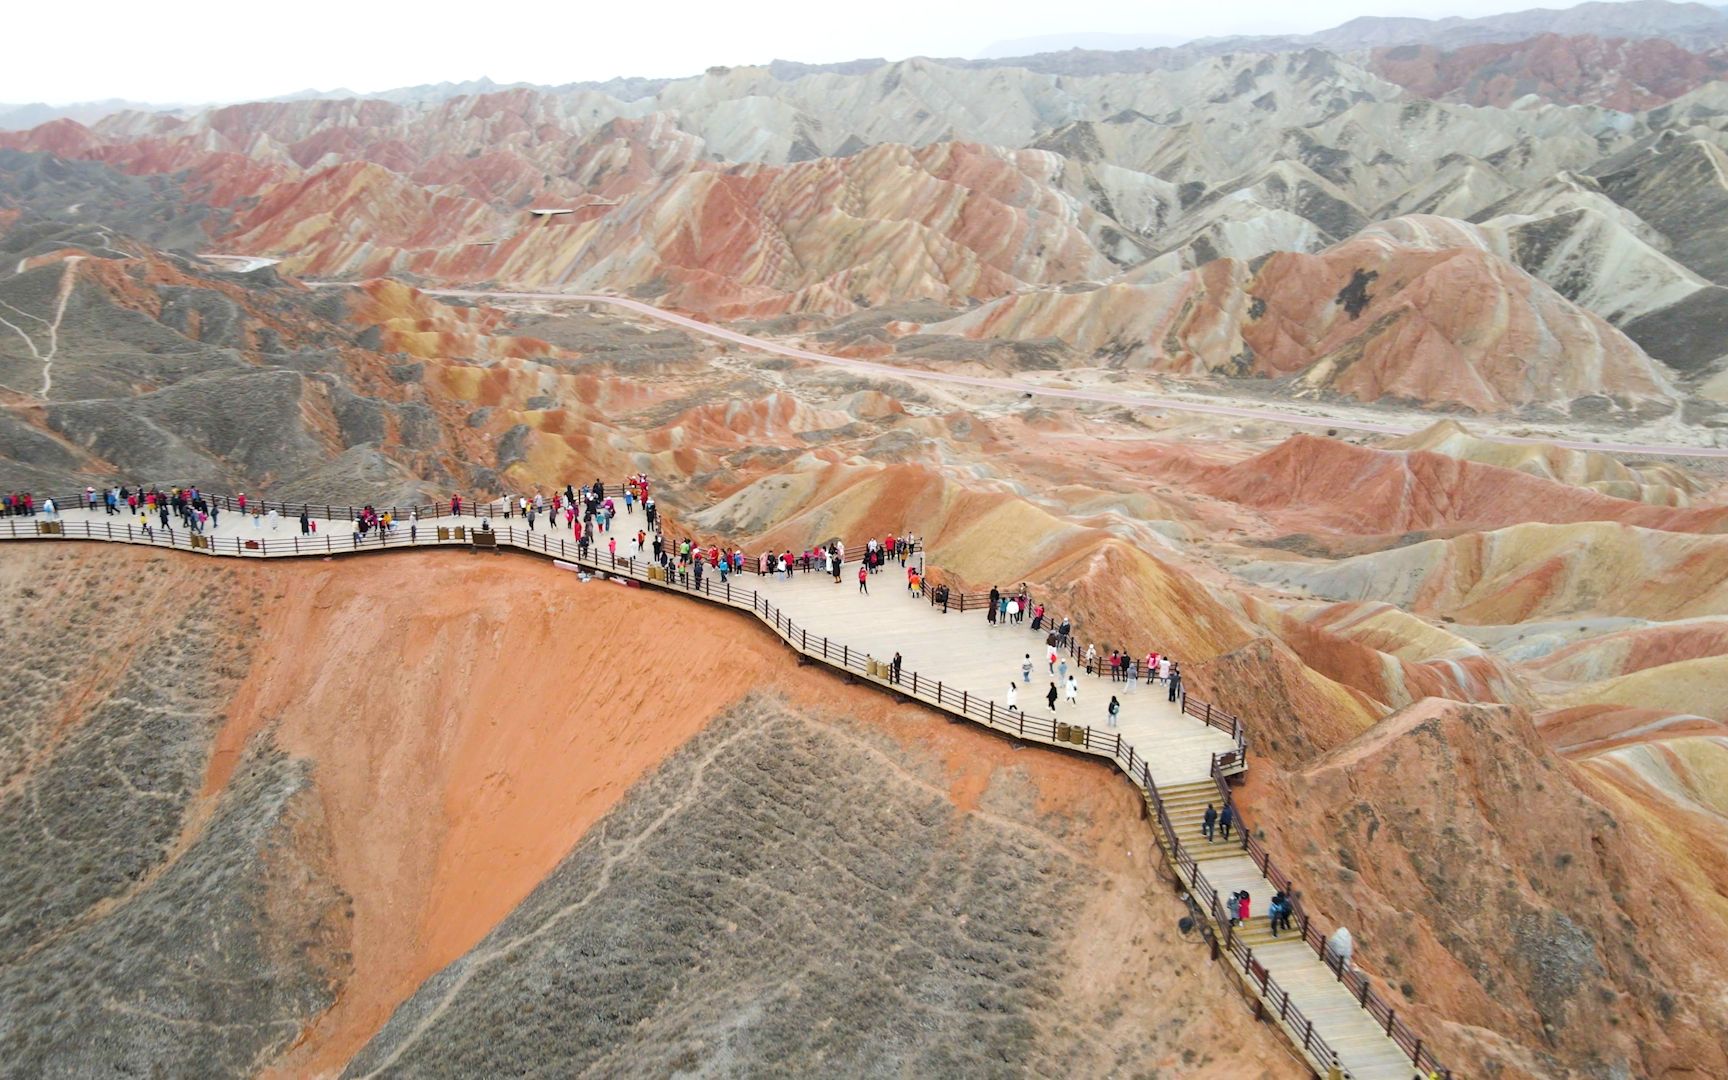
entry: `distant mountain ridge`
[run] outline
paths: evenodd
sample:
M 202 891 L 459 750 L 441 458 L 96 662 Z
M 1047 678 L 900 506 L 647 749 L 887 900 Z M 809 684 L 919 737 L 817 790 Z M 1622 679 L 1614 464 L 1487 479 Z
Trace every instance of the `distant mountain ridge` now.
M 952 68 L 1022 68 L 1043 74 L 1086 75 L 1177 70 L 1205 57 L 1242 52 L 1277 53 L 1319 48 L 1343 55 L 1413 45 L 1449 50 L 1490 43 L 1516 42 L 1545 35 L 1667 41 L 1690 51 L 1704 51 L 1728 44 L 1728 8 L 1663 0 L 1593 1 L 1562 9 L 1536 8 L 1476 18 L 1451 17 L 1434 19 L 1364 15 L 1314 34 L 1214 37 L 1183 42 L 1168 35 L 1082 32 L 999 41 L 985 48 L 978 58 L 927 58 Z M 366 99 L 404 104 L 431 103 L 500 90 L 525 89 L 551 93 L 597 92 L 627 102 L 656 95 L 677 79 L 623 76 L 554 86 L 524 82 L 499 83 L 489 78 L 421 84 L 368 93 L 310 89 L 258 100 L 275 101 Z M 207 106 L 110 100 L 61 105 L 0 103 L 0 131 L 25 130 L 60 118 L 87 124 L 121 111 L 186 113 Z M 766 66 L 775 78 L 787 81 L 819 74 L 861 75 L 890 65 L 885 58 L 865 58 L 821 65 L 776 59 Z

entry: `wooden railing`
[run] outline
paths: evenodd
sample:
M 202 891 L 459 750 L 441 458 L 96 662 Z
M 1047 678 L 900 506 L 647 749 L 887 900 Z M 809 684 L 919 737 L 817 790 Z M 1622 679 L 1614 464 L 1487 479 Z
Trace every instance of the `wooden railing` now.
M 1300 925 L 1301 938 L 1393 1040 L 1410 1057 L 1418 1073 L 1424 1076 L 1434 1073 L 1450 1079 L 1452 1073 L 1438 1061 L 1424 1043 L 1397 1014 L 1394 1008 L 1375 992 L 1364 974 L 1345 963 L 1342 957 L 1327 947 L 1327 935 L 1318 922 L 1309 915 L 1294 892 L 1292 879 L 1277 867 L 1267 850 L 1253 834 L 1231 795 L 1223 762 L 1228 755 L 1214 754 L 1211 766 L 1211 776 L 1224 805 L 1231 813 L 1238 830 L 1238 844 L 1274 888 L 1285 894 L 1292 906 L 1292 913 Z
M 1326 948 L 1325 936 L 1291 893 L 1292 881 L 1277 867 L 1261 843 L 1253 837 L 1230 794 L 1228 778 L 1246 769 L 1248 746 L 1246 727 L 1239 718 L 1185 693 L 1180 696 L 1183 713 L 1233 737 L 1237 749 L 1212 756 L 1209 773 L 1239 827 L 1239 844 L 1274 888 L 1289 895 L 1305 941 L 1359 1003 L 1411 1059 L 1415 1069 L 1424 1076 L 1434 1073 L 1450 1080 L 1453 1074 L 1435 1058 L 1425 1043 L 1372 988 L 1365 976 Z M 1252 964 L 1252 950 L 1238 941 L 1214 891 L 1182 849 L 1172 830 L 1166 830 L 1167 842 L 1177 854 L 1176 864 L 1191 876 L 1193 889 L 1203 897 L 1243 967 L 1254 978 L 1254 967 L 1259 967 L 1259 984 L 1266 999 L 1278 1007 L 1280 1021 L 1286 1021 L 1294 1007 L 1286 995 L 1274 1002 L 1276 984 L 1262 966 Z M 989 606 L 988 593 L 949 593 L 950 610 L 981 610 Z M 1072 633 L 1061 644 L 1074 659 L 1082 659 L 1082 648 Z M 1311 1024 L 1291 1029 L 1305 1043 L 1312 1037 Z M 999 594 L 1012 596 L 1031 595 L 1023 583 L 1015 591 Z
M 1139 789 L 1156 823 L 1161 847 L 1201 910 L 1212 917 L 1200 927 L 1215 956 L 1226 956 L 1239 968 L 1263 1005 L 1324 1077 L 1334 1067 L 1349 1076 L 1337 1054 L 1236 932 L 1217 892 L 1179 837 L 1144 757 L 1116 730 L 1104 731 L 998 705 L 993 699 L 956 689 L 911 669 L 894 676 L 885 660 L 799 626 L 758 590 L 737 584 L 715 572 L 695 573 L 657 566 L 650 558 L 621 558 L 593 547 L 585 551 L 562 535 L 510 525 L 485 531 L 466 526 L 422 526 L 414 538 L 375 530 L 368 536 L 248 539 L 202 535 L 182 529 L 143 529 L 126 519 L 45 521 L 41 514 L 0 519 L 0 539 L 42 536 L 122 542 L 239 557 L 317 556 L 413 547 L 507 547 L 547 556 L 576 567 L 750 611 L 799 654 L 937 708 L 1017 738 L 1110 758 Z M 1450 1080 L 1452 1076 L 1358 973 L 1327 952 L 1317 926 L 1302 913 L 1302 935 L 1418 1068 L 1430 1068 Z M 1234 808 L 1225 780 L 1232 754 L 1246 754 L 1241 720 L 1185 694 L 1182 711 L 1236 738 L 1238 751 L 1212 756 L 1210 773 L 1226 803 Z M 1290 883 L 1243 824 L 1241 845 L 1275 887 L 1288 892 Z M 756 560 L 745 557 L 746 572 L 756 571 Z

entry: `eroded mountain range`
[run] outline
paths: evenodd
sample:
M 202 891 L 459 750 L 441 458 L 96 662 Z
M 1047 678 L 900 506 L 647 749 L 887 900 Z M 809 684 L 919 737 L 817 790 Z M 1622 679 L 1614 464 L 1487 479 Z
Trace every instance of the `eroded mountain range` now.
M 483 498 L 647 471 L 675 533 L 758 550 L 912 528 L 957 585 L 1028 582 L 1090 642 L 1180 656 L 1193 692 L 1246 720 L 1254 749 L 1241 805 L 1314 912 L 1354 930 L 1372 983 L 1462 1076 L 1723 1076 L 1728 923 L 1728 488 L 1712 448 L 1724 399 L 1728 123 L 1708 44 L 1514 37 L 1338 56 L 1307 42 L 1075 73 L 917 61 L 834 70 L 740 69 L 651 85 L 505 91 L 437 100 L 261 102 L 179 117 L 128 114 L 0 136 L 0 457 L 10 489 L 146 481 L 321 501 Z M 664 610 L 656 593 L 576 591 L 559 571 L 510 560 L 454 568 L 437 552 L 284 568 L 57 547 L 6 552 L 6 658 L 20 672 L 0 754 L 9 968 L 0 973 L 0 1039 L 25 1070 L 215 1067 L 228 1074 L 617 1070 L 623 1061 L 747 1074 L 770 1060 L 808 1069 L 1294 1075 L 1298 1067 L 1180 936 L 1130 800 L 1090 765 L 1028 755 L 791 664 L 721 613 Z M 894 366 L 888 376 L 760 352 L 563 294 L 629 294 L 772 340 Z M 873 975 L 854 900 L 801 868 L 811 848 L 916 889 L 884 892 L 868 915 L 919 974 Z M 1661 440 L 1671 453 L 1629 456 L 1486 434 Z M 212 962 L 186 912 L 198 896 L 233 947 Z M 1039 910 L 1014 942 L 969 937 L 1016 906 Z M 1248 404 L 1246 415 L 1182 411 L 1183 394 Z M 616 680 L 618 649 L 667 678 Z M 1004 389 L 994 378 L 1092 394 L 1064 399 Z M 546 295 L 439 298 L 437 285 Z M 1501 72 L 1549 62 L 1535 89 Z M 204 696 L 152 697 L 164 676 Z M 1313 410 L 1307 434 L 1270 408 Z M 1370 437 L 1364 417 L 1412 431 Z

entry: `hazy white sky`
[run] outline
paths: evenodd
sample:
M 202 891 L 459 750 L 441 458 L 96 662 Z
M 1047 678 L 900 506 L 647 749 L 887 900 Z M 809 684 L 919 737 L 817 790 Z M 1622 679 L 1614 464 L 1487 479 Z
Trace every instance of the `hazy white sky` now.
M 364 92 L 429 82 L 479 78 L 552 84 L 624 75 L 692 75 L 711 65 L 760 63 L 777 58 L 819 63 L 869 56 L 976 56 L 995 41 L 1076 32 L 1195 36 L 1314 31 L 1359 15 L 1478 15 L 1535 6 L 1568 7 L 1574 0 L 1496 0 L 1231 0 L 1209 4 L 1183 0 L 735 0 L 582 3 L 523 0 L 502 3 L 299 0 L 277 3 L 218 0 L 90 0 L 68 5 L 19 0 L 0 9 L 0 28 L 11 46 L 0 70 L 0 102 L 69 102 L 117 97 L 157 103 L 237 100 L 341 86 Z

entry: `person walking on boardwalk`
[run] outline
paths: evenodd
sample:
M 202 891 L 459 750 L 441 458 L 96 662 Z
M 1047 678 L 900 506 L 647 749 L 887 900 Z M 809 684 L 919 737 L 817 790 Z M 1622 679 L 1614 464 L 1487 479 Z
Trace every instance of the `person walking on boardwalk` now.
M 1227 842 L 1230 838 L 1234 819 L 1233 804 L 1226 802 L 1218 820 L 1222 837 Z
M 268 516 L 270 529 L 274 532 L 278 529 L 280 518 L 280 511 L 273 507 L 269 512 Z
M 1250 919 L 1251 902 L 1249 890 L 1243 890 L 1238 893 L 1236 914 L 1239 925 L 1246 925 Z
M 1132 657 L 1125 654 L 1124 661 L 1124 680 L 1127 684 L 1127 691 L 1132 692 L 1137 690 L 1138 680 L 1135 661 Z
M 1218 815 L 1217 811 L 1212 803 L 1208 803 L 1203 816 L 1202 827 L 1202 832 L 1209 843 L 1214 842 Z
M 1074 677 L 1070 675 L 1066 689 L 1066 698 L 1069 703 L 1077 706 L 1078 702 L 1078 684 Z
M 1056 671 L 1058 678 L 1065 681 L 1068 674 L 1068 664 L 1066 656 L 1058 660 Z
M 1026 653 L 1021 667 L 1022 675 L 1022 681 L 1029 685 L 1033 666 L 1029 653 Z
M 1059 696 L 1060 696 L 1056 682 L 1051 682 L 1046 696 L 1049 709 L 1054 713 Z
M 1121 709 L 1121 705 L 1117 697 L 1113 695 L 1107 707 L 1107 727 L 1113 728 L 1117 727 L 1118 719 Z
M 896 685 L 899 683 L 902 666 L 902 657 L 900 653 L 896 651 L 890 663 L 890 683 Z
M 1047 648 L 1047 660 L 1049 672 L 1054 674 L 1059 657 L 1059 653 L 1054 645 L 1049 645 Z
M 861 564 L 858 575 L 859 587 L 859 592 L 868 596 L 868 570 Z
M 1018 711 L 1017 700 L 1017 689 L 1015 684 L 1011 681 L 1008 685 L 1007 694 L 1007 709 L 1011 711 Z
M 989 605 L 987 609 L 987 621 L 990 625 L 994 625 L 997 620 L 997 607 L 1000 600 L 1000 593 L 997 587 L 993 585 L 989 593 Z

